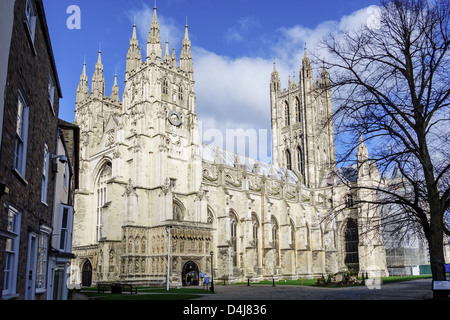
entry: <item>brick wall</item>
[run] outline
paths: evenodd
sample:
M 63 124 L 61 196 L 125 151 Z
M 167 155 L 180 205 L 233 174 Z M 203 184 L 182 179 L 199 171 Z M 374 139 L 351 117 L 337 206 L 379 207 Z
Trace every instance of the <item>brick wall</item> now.
M 1 155 L 0 162 L 0 175 L 2 182 L 11 187 L 10 195 L 2 196 L 0 210 L 1 215 L 0 226 L 2 230 L 6 230 L 6 216 L 9 204 L 22 211 L 21 233 L 19 255 L 19 269 L 17 287 L 18 299 L 23 298 L 25 287 L 25 277 L 27 260 L 28 234 L 32 231 L 39 233 L 40 224 L 51 225 L 55 175 L 52 171 L 50 162 L 47 205 L 41 204 L 41 184 L 44 156 L 44 144 L 46 143 L 52 155 L 55 155 L 57 133 L 59 90 L 55 88 L 54 107 L 54 113 L 48 100 L 48 85 L 51 72 L 57 82 L 57 76 L 49 44 L 46 38 L 48 34 L 41 0 L 35 1 L 38 14 L 34 45 L 34 49 L 28 35 L 28 31 L 24 22 L 25 18 L 25 0 L 16 0 L 14 22 L 10 52 L 5 100 L 5 108 Z M 29 107 L 29 122 L 25 181 L 13 171 L 18 94 L 20 89 Z M 4 253 L 5 243 L 3 239 L 0 243 L 0 284 L 3 288 Z M 43 294 L 35 298 L 40 299 L 45 298 Z

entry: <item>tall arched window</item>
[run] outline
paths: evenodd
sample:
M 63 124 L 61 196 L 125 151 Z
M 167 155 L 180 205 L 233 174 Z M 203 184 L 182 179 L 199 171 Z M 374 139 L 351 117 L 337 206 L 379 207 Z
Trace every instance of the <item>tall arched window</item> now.
M 184 98 L 183 91 L 183 86 L 181 85 L 179 85 L 178 90 L 178 98 L 181 102 Z
M 164 79 L 166 80 L 163 80 L 162 93 L 167 95 L 168 93 L 169 95 L 169 84 L 168 80 Z
M 299 145 L 297 148 L 297 169 L 304 177 L 304 165 L 303 154 L 302 150 Z
M 359 263 L 358 250 L 358 245 L 359 241 L 357 224 L 355 220 L 350 219 L 347 223 L 344 234 L 345 248 L 345 265 L 353 265 Z
M 112 170 L 111 163 L 107 162 L 102 168 L 99 173 L 96 185 L 97 203 L 97 218 L 96 237 L 98 242 L 102 237 L 102 216 L 103 208 L 107 201 L 107 193 L 108 189 L 107 186 L 107 182 L 111 179 L 112 175 Z
M 180 204 L 176 202 L 174 202 L 173 205 L 173 219 L 177 221 L 179 221 L 183 220 L 183 212 L 182 208 Z
M 252 233 L 253 241 L 257 246 L 258 238 L 259 226 L 259 222 L 255 214 L 252 214 Z
M 208 206 L 207 213 L 207 223 L 212 225 L 214 221 L 214 216 L 211 209 Z
M 297 122 L 301 122 L 302 121 L 300 105 L 300 102 L 298 98 L 296 98 L 295 100 L 295 104 L 296 120 Z
M 286 167 L 288 170 L 292 170 L 292 159 L 291 154 L 289 150 L 286 150 Z
M 345 202 L 346 201 L 345 205 L 346 203 L 346 208 L 352 208 L 354 205 L 353 195 L 352 194 L 348 194 L 346 197 L 346 198 Z
M 275 265 L 278 266 L 279 264 L 279 251 L 278 232 L 278 224 L 275 218 L 273 217 L 271 218 L 272 230 L 272 241 L 273 247 L 275 250 Z
M 238 222 L 236 214 L 234 212 L 230 212 L 231 235 L 232 251 L 232 256 L 233 266 L 236 267 L 238 266 L 237 255 L 237 228 Z
M 259 264 L 259 221 L 256 215 L 257 214 L 252 214 L 252 231 L 253 243 L 256 249 L 256 261 L 255 266 L 258 266 Z
M 288 126 L 290 125 L 290 110 L 289 105 L 286 101 L 285 104 L 285 125 Z

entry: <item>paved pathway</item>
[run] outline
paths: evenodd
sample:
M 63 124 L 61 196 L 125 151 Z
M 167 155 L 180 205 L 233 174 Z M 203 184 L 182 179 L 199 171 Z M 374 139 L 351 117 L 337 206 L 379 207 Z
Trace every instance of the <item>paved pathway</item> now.
M 432 299 L 431 279 L 407 281 L 382 285 L 377 288 L 370 289 L 366 286 L 341 288 L 334 288 L 303 286 L 282 286 L 278 285 L 274 287 L 269 285 L 226 285 L 224 286 L 220 284 L 215 286 L 215 290 L 216 294 L 207 294 L 193 300 L 203 301 L 208 300 L 216 301 L 223 300 L 235 301 L 242 300 L 273 300 L 284 301 L 295 300 L 299 301 L 316 300 L 428 300 Z M 74 293 L 72 300 L 87 300 L 86 296 Z
M 215 288 L 216 295 L 206 295 L 194 300 L 293 300 L 425 300 L 432 299 L 431 279 L 407 281 L 382 285 L 377 289 L 370 289 L 366 286 L 341 288 L 333 288 L 297 286 L 271 286 L 255 285 L 251 286 L 241 285 L 217 285 Z

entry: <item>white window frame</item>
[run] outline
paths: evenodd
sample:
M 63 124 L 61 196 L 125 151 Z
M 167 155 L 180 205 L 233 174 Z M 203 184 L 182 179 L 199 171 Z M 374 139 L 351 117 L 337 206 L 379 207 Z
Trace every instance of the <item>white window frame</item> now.
M 49 75 L 48 94 L 48 99 L 53 115 L 55 115 L 54 105 L 55 87 L 55 81 L 51 73 Z
M 47 205 L 48 185 L 49 173 L 50 155 L 50 151 L 46 143 L 44 146 L 44 159 L 43 168 L 42 179 L 42 183 L 41 188 L 42 186 L 41 195 L 41 201 L 42 203 Z
M 26 0 L 25 13 L 26 18 L 24 22 L 27 26 L 27 30 L 28 30 L 31 41 L 34 47 L 37 19 L 37 13 L 35 5 L 33 0 Z
M 41 226 L 41 232 L 38 237 L 38 250 L 37 254 L 36 277 L 36 282 L 35 286 L 36 290 L 36 293 L 42 293 L 46 291 L 47 287 L 47 271 L 48 273 L 47 267 L 49 242 L 51 229 L 47 227 Z
M 62 252 L 71 252 L 72 248 L 73 224 L 73 207 L 68 205 L 61 204 L 60 209 L 59 230 L 58 249 Z M 67 215 L 65 220 L 63 215 Z
M 5 252 L 5 262 L 3 283 L 2 298 L 3 300 L 14 298 L 18 296 L 16 292 L 17 281 L 18 273 L 18 264 L 19 252 L 20 240 L 21 218 L 21 212 L 12 207 L 9 207 L 8 212 L 8 222 L 7 231 L 13 235 L 12 237 L 6 239 Z
M 16 129 L 15 149 L 13 169 L 25 180 L 26 168 L 27 149 L 28 137 L 29 115 L 29 107 L 26 103 L 24 98 L 21 92 L 19 91 L 18 99 Z

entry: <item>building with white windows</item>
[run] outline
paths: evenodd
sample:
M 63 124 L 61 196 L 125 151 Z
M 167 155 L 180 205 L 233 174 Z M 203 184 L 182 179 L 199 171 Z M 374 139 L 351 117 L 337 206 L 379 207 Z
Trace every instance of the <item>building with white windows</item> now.
M 59 100 L 62 95 L 48 31 L 42 0 L 5 0 L 0 3 L 1 26 L 0 67 L 0 128 L 1 132 L 0 181 L 0 299 L 32 300 L 67 299 L 66 279 L 71 257 L 71 244 L 73 203 L 72 198 L 76 173 L 72 165 L 78 161 L 78 157 L 71 161 L 67 158 L 72 151 L 64 147 L 63 136 L 58 118 Z M 77 150 L 78 145 L 70 144 Z M 68 209 L 66 215 L 63 207 Z

